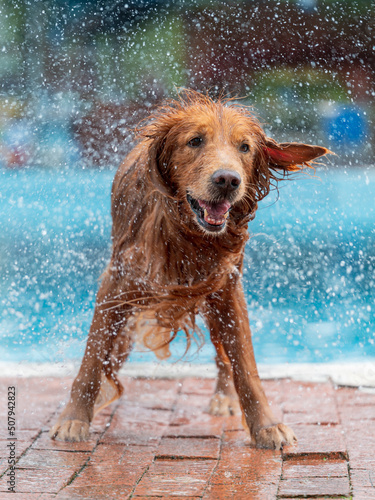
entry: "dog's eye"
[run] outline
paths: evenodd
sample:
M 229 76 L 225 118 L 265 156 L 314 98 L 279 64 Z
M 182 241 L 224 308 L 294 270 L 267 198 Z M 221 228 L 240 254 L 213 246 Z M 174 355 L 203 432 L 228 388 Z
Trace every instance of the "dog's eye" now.
M 189 147 L 194 147 L 194 148 L 198 147 L 202 144 L 203 140 L 201 137 L 196 137 L 192 139 L 188 142 Z
M 249 145 L 246 143 L 244 143 L 240 145 L 239 150 L 244 153 L 248 152 L 249 150 Z

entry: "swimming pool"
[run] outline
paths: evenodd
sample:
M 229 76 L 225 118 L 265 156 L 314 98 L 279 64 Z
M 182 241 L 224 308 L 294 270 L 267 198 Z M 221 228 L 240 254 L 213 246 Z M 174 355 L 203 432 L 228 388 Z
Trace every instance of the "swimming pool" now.
M 361 360 L 375 357 L 375 205 L 374 200 L 375 168 L 343 169 L 325 167 L 313 178 L 301 174 L 297 180 L 282 183 L 277 203 L 275 193 L 262 202 L 255 219 L 250 225 L 251 238 L 247 246 L 244 275 L 244 282 L 257 359 L 264 363 L 293 362 L 320 362 L 344 360 Z M 30 168 L 22 171 L 0 170 L 0 319 L 1 356 L 3 361 L 58 362 L 81 358 L 92 316 L 99 277 L 110 257 L 110 189 L 115 170 L 87 170 L 75 168 L 57 171 Z M 212 360 L 213 350 L 207 342 L 198 354 L 194 348 L 186 359 L 194 363 L 206 363 Z M 184 337 L 174 343 L 172 361 L 178 360 L 185 348 Z M 132 361 L 146 361 L 155 359 L 152 353 L 133 353 Z

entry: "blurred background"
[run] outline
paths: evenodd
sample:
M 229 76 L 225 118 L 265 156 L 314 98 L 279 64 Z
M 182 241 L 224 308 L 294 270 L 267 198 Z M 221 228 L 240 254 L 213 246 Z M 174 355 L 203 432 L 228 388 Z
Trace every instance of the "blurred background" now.
M 181 86 L 210 91 L 214 95 L 222 90 L 245 98 L 244 103 L 253 105 L 272 134 L 296 139 L 300 136 L 324 144 L 338 154 L 350 155 L 353 163 L 371 160 L 374 140 L 375 86 L 375 11 L 371 0 L 226 1 L 108 0 L 0 0 L 0 140 L 3 163 L 8 167 L 40 164 L 48 167 L 62 163 L 71 163 L 80 153 L 93 165 L 117 164 L 129 145 L 129 129 L 143 117 L 150 107 L 164 98 L 175 95 L 175 88 Z
M 132 128 L 163 99 L 176 96 L 176 88 L 183 86 L 209 92 L 214 97 L 222 91 L 243 97 L 243 104 L 254 106 L 268 134 L 278 140 L 302 141 L 324 145 L 336 153 L 318 173 L 319 178 L 300 180 L 281 189 L 277 205 L 276 194 L 263 204 L 252 226 L 244 278 L 258 355 L 261 361 L 325 361 L 340 358 L 374 356 L 374 270 L 375 260 L 374 233 L 375 49 L 375 11 L 371 0 L 210 1 L 126 0 L 0 0 L 0 283 L 1 303 L 0 336 L 7 360 L 61 360 L 81 355 L 93 310 L 97 281 L 110 255 L 109 193 L 114 170 L 132 145 Z

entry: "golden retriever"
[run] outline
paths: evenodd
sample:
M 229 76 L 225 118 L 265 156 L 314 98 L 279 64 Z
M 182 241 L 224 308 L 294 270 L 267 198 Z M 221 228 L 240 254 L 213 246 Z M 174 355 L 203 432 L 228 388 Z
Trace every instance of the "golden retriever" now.
M 179 99 L 159 108 L 139 131 L 140 140 L 117 171 L 112 187 L 113 248 L 111 260 L 102 278 L 82 365 L 72 387 L 70 400 L 50 432 L 51 438 L 68 441 L 80 441 L 88 438 L 90 424 L 96 411 L 118 398 L 124 392 L 117 373 L 136 340 L 153 350 L 160 359 L 169 355 L 169 344 L 180 330 L 186 331 L 189 346 L 191 332 L 196 329 L 195 318 L 198 313 L 204 318 L 217 353 L 218 380 L 215 393 L 211 401 L 210 412 L 219 415 L 229 414 L 238 397 L 244 420 L 254 444 L 258 447 L 279 449 L 285 444 L 292 444 L 296 439 L 292 430 L 275 419 L 261 385 L 254 356 L 247 310 L 241 280 L 245 245 L 248 239 L 248 223 L 254 218 L 258 201 L 264 198 L 280 179 L 311 165 L 312 161 L 329 152 L 324 147 L 295 143 L 278 143 L 267 137 L 253 113 L 230 99 L 220 98 L 215 102 L 205 95 L 192 91 L 185 91 Z

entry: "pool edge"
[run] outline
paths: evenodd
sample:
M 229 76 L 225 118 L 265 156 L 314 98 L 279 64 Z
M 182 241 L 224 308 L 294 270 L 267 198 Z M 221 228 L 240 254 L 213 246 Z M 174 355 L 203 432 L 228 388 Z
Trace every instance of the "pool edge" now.
M 338 385 L 343 386 L 375 388 L 375 359 L 371 361 L 320 363 L 300 363 L 262 364 L 258 365 L 260 375 L 262 379 L 274 379 L 287 378 L 307 382 L 323 382 L 329 380 Z M 120 375 L 135 377 L 162 378 L 182 378 L 187 377 L 214 378 L 216 374 L 216 367 L 213 363 L 207 364 L 197 364 L 182 362 L 174 364 L 164 363 L 135 363 L 129 363 L 120 371 Z M 37 377 L 74 377 L 79 368 L 79 362 L 53 363 L 20 363 L 0 362 L 1 378 L 10 377 L 22 378 Z

